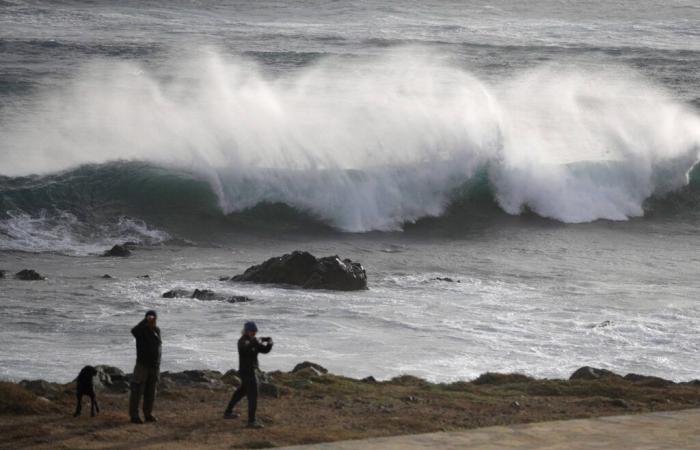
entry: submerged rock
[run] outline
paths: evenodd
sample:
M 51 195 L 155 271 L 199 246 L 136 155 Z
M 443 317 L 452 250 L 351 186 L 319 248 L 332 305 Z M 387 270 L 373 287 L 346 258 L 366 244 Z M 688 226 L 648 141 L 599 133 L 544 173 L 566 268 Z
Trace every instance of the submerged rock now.
M 7 272 L 6 270 L 0 270 L 0 279 L 6 278 L 5 277 L 5 276 Z
M 173 289 L 162 294 L 163 299 L 164 298 L 191 298 L 192 294 L 192 292 L 187 290 L 181 289 Z
M 461 283 L 461 280 L 455 280 L 449 277 L 437 277 L 432 279 L 435 281 L 439 281 L 448 282 L 453 283 L 451 282 Z
M 205 289 L 195 289 L 195 291 L 191 291 L 182 289 L 173 289 L 162 294 L 162 298 L 192 298 L 204 301 L 214 300 L 219 301 L 225 301 L 229 303 L 235 303 L 252 301 L 251 299 L 245 296 L 236 295 L 230 296 L 219 294 L 211 290 Z
M 200 300 L 222 300 L 225 298 L 211 290 L 205 289 L 200 290 L 196 288 L 191 297 Z
M 34 270 L 30 269 L 25 269 L 15 274 L 15 278 L 20 280 L 29 281 L 34 281 L 45 280 L 46 278 Z
M 100 277 L 103 279 L 113 279 L 113 277 L 112 276 L 108 274 L 104 274 L 104 275 Z
M 619 375 L 609 370 L 590 367 L 589 366 L 585 366 L 578 369 L 570 376 L 569 380 L 597 380 L 603 378 L 607 378 L 614 377 L 621 378 Z
M 279 257 L 271 258 L 261 264 L 250 267 L 242 274 L 232 277 L 231 281 L 244 282 L 282 284 L 298 286 L 307 289 L 323 289 L 348 291 L 355 290 L 367 289 L 367 281 L 366 272 L 362 265 L 347 259 L 342 260 L 337 256 L 318 258 L 307 252 L 296 251 Z
M 104 252 L 103 255 L 105 257 L 127 257 L 131 255 L 131 251 L 126 246 L 122 245 L 114 245 L 112 248 Z

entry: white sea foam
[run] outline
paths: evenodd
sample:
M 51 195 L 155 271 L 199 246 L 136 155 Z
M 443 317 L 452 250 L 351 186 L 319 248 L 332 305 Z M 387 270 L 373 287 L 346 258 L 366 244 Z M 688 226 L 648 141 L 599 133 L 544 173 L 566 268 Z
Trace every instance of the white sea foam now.
M 486 165 L 498 201 L 504 210 L 514 215 L 527 208 L 543 216 L 573 223 L 601 219 L 621 220 L 643 214 L 642 202 L 651 195 L 677 189 L 687 183 L 687 173 L 698 160 L 700 116 L 627 68 L 604 70 L 558 65 L 544 66 L 497 81 L 484 81 L 438 54 L 428 58 L 423 50 L 403 49 L 372 58 L 331 58 L 285 76 L 271 78 L 251 61 L 208 51 L 193 56 L 181 55 L 165 68 L 150 71 L 134 63 L 98 61 L 83 67 L 65 89 L 39 96 L 37 109 L 19 115 L 19 121 L 1 123 L 0 170 L 7 175 L 54 171 L 82 164 L 122 159 L 144 160 L 194 169 L 209 180 L 224 212 L 240 211 L 263 201 L 283 202 L 313 214 L 346 231 L 394 230 L 407 221 L 443 213 L 452 191 Z
M 81 255 L 100 254 L 116 243 L 133 242 L 145 245 L 156 245 L 171 238 L 166 232 L 152 228 L 142 221 L 126 217 L 118 217 L 113 222 L 99 225 L 85 223 L 72 214 L 65 212 L 51 215 L 44 212 L 36 216 L 10 211 L 7 218 L 0 221 L 0 250 L 10 250 L 28 252 L 52 252 L 70 255 Z

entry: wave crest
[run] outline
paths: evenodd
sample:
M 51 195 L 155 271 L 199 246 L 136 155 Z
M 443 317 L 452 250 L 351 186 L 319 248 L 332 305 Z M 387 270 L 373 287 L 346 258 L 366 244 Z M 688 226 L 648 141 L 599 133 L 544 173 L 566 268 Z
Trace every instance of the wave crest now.
M 148 71 L 132 63 L 99 62 L 84 67 L 65 90 L 44 94 L 37 110 L 18 114 L 18 122 L 3 122 L 0 166 L 7 175 L 52 171 L 87 163 L 102 163 L 116 159 L 149 161 L 158 165 L 185 169 L 208 183 L 223 213 L 240 212 L 261 203 L 284 203 L 345 231 L 398 230 L 406 223 L 445 213 L 455 190 L 486 169 L 490 188 L 501 209 L 512 215 L 529 209 L 541 216 L 567 222 L 585 222 L 600 219 L 620 220 L 643 215 L 646 199 L 676 190 L 688 184 L 688 173 L 699 160 L 700 118 L 693 109 L 674 100 L 672 96 L 625 68 L 604 71 L 561 65 L 544 66 L 501 80 L 483 80 L 456 64 L 450 55 L 430 55 L 420 49 L 393 50 L 374 58 L 328 58 L 302 70 L 276 77 L 267 76 L 249 60 L 223 57 L 213 51 L 193 58 L 182 57 L 161 70 Z M 187 190 L 201 189 L 188 183 Z

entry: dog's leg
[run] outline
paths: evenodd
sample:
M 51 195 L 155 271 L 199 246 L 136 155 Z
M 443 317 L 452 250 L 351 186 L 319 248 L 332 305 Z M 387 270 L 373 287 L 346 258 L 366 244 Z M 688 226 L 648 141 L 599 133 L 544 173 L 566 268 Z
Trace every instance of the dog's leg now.
M 81 412 L 81 405 L 82 395 L 79 391 L 76 395 L 76 401 L 77 399 L 75 414 L 74 412 L 74 417 L 76 417 L 80 416 Z
M 96 398 L 96 393 L 95 395 L 94 391 L 90 394 L 91 404 L 91 417 L 95 417 L 96 413 L 99 412 L 99 409 Z

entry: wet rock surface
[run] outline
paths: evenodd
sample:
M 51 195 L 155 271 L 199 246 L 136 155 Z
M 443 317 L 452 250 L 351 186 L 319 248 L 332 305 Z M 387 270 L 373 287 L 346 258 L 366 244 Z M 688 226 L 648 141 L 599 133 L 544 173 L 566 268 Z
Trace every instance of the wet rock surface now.
M 44 280 L 47 278 L 32 269 L 23 269 L 15 274 L 15 278 L 19 280 L 28 281 L 39 281 Z
M 278 284 L 298 286 L 307 289 L 322 289 L 348 291 L 367 289 L 367 279 L 366 272 L 360 263 L 334 256 L 317 258 L 308 252 L 297 251 L 278 257 L 271 258 L 261 264 L 250 267 L 242 274 L 232 277 L 230 281 L 243 282 L 250 282 L 264 284 Z
M 107 257 L 126 257 L 131 256 L 132 252 L 127 245 L 121 245 L 117 244 L 110 249 L 104 252 L 102 256 Z
M 173 289 L 162 294 L 162 298 L 191 298 L 204 301 L 224 301 L 230 303 L 239 303 L 252 301 L 249 297 L 238 295 L 229 295 L 219 294 L 214 291 L 206 289 L 196 289 L 193 291 L 182 289 Z

